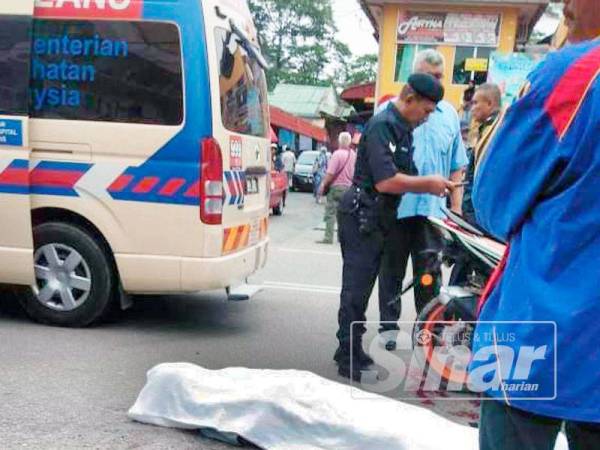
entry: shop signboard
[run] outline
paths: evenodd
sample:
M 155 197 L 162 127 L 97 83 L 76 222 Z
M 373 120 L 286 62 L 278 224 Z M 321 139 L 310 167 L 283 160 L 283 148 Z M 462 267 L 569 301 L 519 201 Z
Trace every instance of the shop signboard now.
M 409 11 L 400 10 L 397 33 L 398 43 L 409 44 L 471 46 L 483 46 L 494 47 L 498 46 L 501 21 L 501 14 L 493 14 L 449 13 L 440 12 Z

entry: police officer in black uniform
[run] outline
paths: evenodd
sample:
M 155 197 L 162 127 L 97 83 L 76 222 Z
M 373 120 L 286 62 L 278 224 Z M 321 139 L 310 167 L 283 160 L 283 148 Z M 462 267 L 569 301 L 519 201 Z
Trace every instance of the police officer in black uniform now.
M 396 212 L 402 194 L 406 192 L 425 193 L 443 196 L 455 188 L 454 184 L 440 176 L 419 177 L 413 161 L 412 130 L 425 121 L 444 95 L 444 89 L 438 80 L 427 74 L 414 74 L 409 79 L 398 99 L 390 103 L 386 109 L 375 116 L 367 125 L 359 144 L 353 186 L 345 195 L 338 211 L 339 237 L 343 259 L 343 275 L 341 299 L 338 318 L 339 328 L 337 335 L 339 345 L 334 358 L 338 365 L 341 376 L 360 380 L 360 371 L 374 362 L 363 350 L 362 337 L 365 331 L 364 325 L 352 322 L 364 322 L 366 309 L 379 269 L 387 234 L 396 219 Z

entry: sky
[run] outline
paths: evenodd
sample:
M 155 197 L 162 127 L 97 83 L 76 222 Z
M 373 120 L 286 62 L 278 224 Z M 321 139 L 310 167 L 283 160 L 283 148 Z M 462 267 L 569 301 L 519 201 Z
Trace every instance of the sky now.
M 378 51 L 378 45 L 373 36 L 373 28 L 370 22 L 360 7 L 358 0 L 332 0 L 334 15 L 334 19 L 339 30 L 338 35 L 338 39 L 348 45 L 353 54 L 357 55 L 370 54 L 368 53 L 376 54 Z M 543 19 L 538 25 L 545 33 L 550 34 L 554 32 L 558 24 L 556 20 Z
M 339 30 L 338 35 L 339 40 L 348 45 L 353 54 L 358 55 L 369 54 L 376 54 L 378 51 L 378 45 L 373 35 L 374 30 L 370 22 L 360 7 L 358 0 L 332 0 L 335 22 Z

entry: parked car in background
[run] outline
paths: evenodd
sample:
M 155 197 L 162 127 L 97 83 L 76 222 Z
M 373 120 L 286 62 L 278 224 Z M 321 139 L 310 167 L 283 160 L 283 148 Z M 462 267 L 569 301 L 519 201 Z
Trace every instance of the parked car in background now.
M 298 191 L 303 191 L 312 192 L 313 188 L 313 166 L 319 154 L 319 151 L 304 151 L 298 158 L 293 176 L 293 190 Z
M 279 171 L 273 169 L 271 172 L 270 201 L 270 207 L 273 211 L 273 215 L 280 216 L 282 215 L 286 202 L 289 184 L 287 173 L 283 170 Z

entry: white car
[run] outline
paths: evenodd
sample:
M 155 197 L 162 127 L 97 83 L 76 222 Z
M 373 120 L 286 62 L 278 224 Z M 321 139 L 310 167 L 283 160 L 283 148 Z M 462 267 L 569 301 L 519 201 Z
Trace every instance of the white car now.
M 293 190 L 308 191 L 313 191 L 313 166 L 319 154 L 319 151 L 305 151 L 300 154 L 296 164 L 293 176 Z

